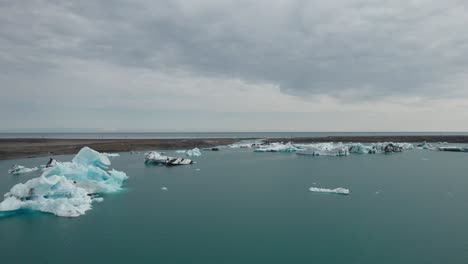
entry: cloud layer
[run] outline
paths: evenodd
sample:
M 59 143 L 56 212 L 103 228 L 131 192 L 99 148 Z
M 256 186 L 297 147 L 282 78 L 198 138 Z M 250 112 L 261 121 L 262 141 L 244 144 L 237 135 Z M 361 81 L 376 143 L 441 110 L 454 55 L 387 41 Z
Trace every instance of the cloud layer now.
M 397 130 L 405 130 L 411 122 L 424 119 L 423 115 L 456 112 L 447 126 L 453 129 L 468 129 L 458 123 L 468 114 L 460 106 L 467 106 L 468 56 L 468 36 L 465 32 L 468 18 L 466 1 L 393 1 L 379 2 L 367 0 L 303 1 L 298 0 L 280 1 L 211 1 L 205 0 L 183 1 L 142 0 L 132 1 L 18 1 L 0 2 L 0 79 L 2 83 L 2 110 L 35 106 L 45 113 L 53 109 L 82 112 L 116 109 L 132 111 L 159 111 L 239 113 L 235 120 L 242 120 L 245 113 L 327 113 L 339 123 L 340 116 L 363 113 L 372 109 L 378 116 L 363 120 L 363 130 L 373 130 L 373 118 L 388 117 L 396 122 L 406 112 L 415 112 L 413 118 Z M 26 119 L 23 110 L 0 115 L 0 120 Z M 318 130 L 313 127 L 294 124 L 287 125 L 293 129 Z M 357 129 L 352 126 L 337 127 L 330 124 L 328 128 L 334 130 Z M 276 129 L 272 120 L 262 125 L 266 129 Z M 111 113 L 93 122 L 116 118 Z M 327 130 L 327 125 L 322 125 L 319 130 Z M 87 115 L 80 118 L 94 118 Z

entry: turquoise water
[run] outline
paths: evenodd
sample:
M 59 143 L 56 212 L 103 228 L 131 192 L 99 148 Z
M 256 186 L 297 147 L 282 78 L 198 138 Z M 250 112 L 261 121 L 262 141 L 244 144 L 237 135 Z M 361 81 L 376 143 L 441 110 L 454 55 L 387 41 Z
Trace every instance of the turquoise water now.
M 281 153 L 254 153 L 249 149 L 235 150 L 224 150 L 217 152 L 204 152 L 195 165 L 180 167 L 144 166 L 142 154 L 132 155 L 125 153 L 111 160 L 115 169 L 125 171 L 130 177 L 123 192 L 105 196 L 104 202 L 94 204 L 92 210 L 77 218 L 63 218 L 41 213 L 24 213 L 0 217 L 0 263 L 278 263 L 468 263 L 468 153 L 454 153 L 423 150 L 413 150 L 391 155 L 353 155 L 346 157 L 312 157 Z M 0 193 L 5 193 L 15 184 L 37 176 L 33 173 L 15 176 L 5 173 L 14 162 L 29 167 L 43 164 L 48 160 L 44 158 L 0 161 Z M 349 196 L 312 193 L 307 189 L 313 186 L 327 188 L 343 187 L 352 190 Z M 72 156 L 57 156 L 62 161 L 70 160 Z M 160 190 L 164 185 L 168 191 Z

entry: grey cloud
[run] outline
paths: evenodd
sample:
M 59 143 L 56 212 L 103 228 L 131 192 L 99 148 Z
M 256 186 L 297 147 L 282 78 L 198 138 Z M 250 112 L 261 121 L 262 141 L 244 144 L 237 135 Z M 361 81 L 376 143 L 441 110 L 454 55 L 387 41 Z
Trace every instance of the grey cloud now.
M 299 0 L 281 1 L 155 1 L 25 1 L 20 0 L 0 3 L 0 65 L 3 72 L 31 72 L 52 69 L 64 56 L 88 60 L 100 60 L 126 67 L 139 67 L 163 71 L 170 69 L 181 69 L 201 75 L 241 79 L 248 82 L 264 82 L 278 84 L 285 93 L 300 95 L 327 94 L 343 98 L 371 98 L 393 95 L 412 95 L 427 96 L 446 95 L 458 89 L 447 84 L 447 79 L 464 74 L 468 68 L 468 35 L 465 28 L 468 23 L 465 1 L 369 1 L 365 0 L 343 1 L 303 1 Z

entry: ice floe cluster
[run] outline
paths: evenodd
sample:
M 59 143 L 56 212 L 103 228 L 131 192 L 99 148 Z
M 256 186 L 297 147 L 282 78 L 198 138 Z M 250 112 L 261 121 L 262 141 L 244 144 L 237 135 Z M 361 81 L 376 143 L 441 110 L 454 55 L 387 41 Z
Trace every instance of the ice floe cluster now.
M 58 216 L 75 217 L 85 214 L 86 211 L 92 209 L 91 205 L 93 201 L 102 201 L 102 197 L 99 197 L 99 194 L 116 192 L 122 189 L 122 184 L 129 177 L 123 172 L 110 169 L 111 162 L 107 156 L 91 149 L 87 147 L 83 147 L 71 162 L 55 162 L 53 166 L 46 168 L 40 177 L 13 186 L 9 192 L 4 195 L 5 199 L 0 204 L 0 211 L 35 210 L 54 214 Z
M 275 143 L 264 144 L 255 148 L 254 152 L 294 152 L 301 155 L 322 156 L 347 156 L 351 153 L 358 154 L 392 153 L 413 148 L 413 145 L 409 143 L 393 143 L 389 142 L 379 143 L 374 143 L 367 145 L 360 143 L 321 143 L 299 144 L 295 144 L 290 142 L 286 143 L 274 142 Z

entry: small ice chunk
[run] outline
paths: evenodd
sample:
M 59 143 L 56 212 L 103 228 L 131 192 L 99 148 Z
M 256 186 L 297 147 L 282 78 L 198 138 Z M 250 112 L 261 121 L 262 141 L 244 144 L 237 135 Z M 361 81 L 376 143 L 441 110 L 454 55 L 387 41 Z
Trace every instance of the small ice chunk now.
M 165 191 L 169 190 L 165 187 L 162 187 L 161 190 Z
M 351 192 L 348 189 L 342 188 L 341 187 L 333 189 L 320 188 L 314 187 L 312 187 L 308 189 L 310 190 L 308 191 L 313 192 L 325 193 L 329 193 L 340 194 L 347 195 Z
M 114 157 L 118 157 L 121 155 L 118 153 L 101 153 L 104 155 L 110 158 Z
M 21 165 L 13 165 L 11 169 L 8 170 L 8 173 L 13 174 L 20 174 L 27 173 L 39 170 L 38 167 L 28 168 L 25 167 Z
M 191 150 L 187 150 L 185 154 L 188 156 L 193 156 L 197 157 L 202 155 L 201 151 L 197 148 L 195 148 Z
M 100 197 L 96 197 L 91 200 L 94 202 L 103 202 L 104 200 L 104 198 Z
M 197 167 L 196 171 L 200 171 L 199 167 L 198 169 Z

